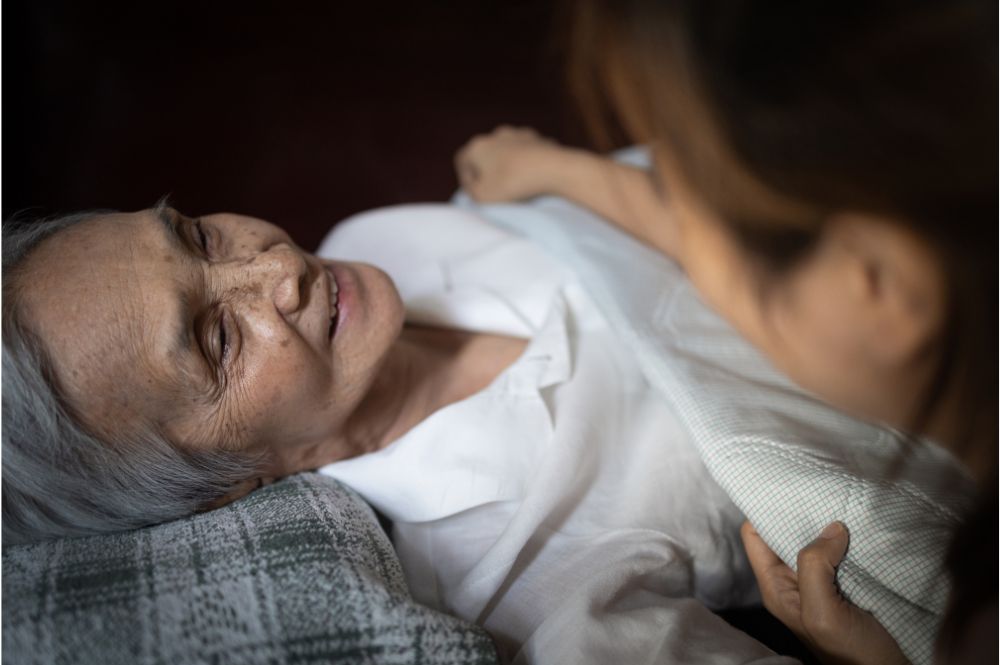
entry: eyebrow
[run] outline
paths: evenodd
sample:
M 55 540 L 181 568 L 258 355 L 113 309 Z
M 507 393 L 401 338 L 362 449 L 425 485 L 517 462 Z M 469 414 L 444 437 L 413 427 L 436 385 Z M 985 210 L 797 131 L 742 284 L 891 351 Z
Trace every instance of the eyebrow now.
M 167 237 L 171 244 L 174 248 L 182 251 L 186 249 L 178 224 L 179 215 L 177 211 L 165 205 L 157 205 L 153 210 L 154 216 L 166 232 Z

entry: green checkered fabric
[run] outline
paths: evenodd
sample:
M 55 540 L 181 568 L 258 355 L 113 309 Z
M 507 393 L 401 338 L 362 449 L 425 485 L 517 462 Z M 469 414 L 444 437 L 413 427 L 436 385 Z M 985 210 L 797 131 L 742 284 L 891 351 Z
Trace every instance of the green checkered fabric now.
M 496 662 L 491 640 L 480 628 L 414 603 L 409 596 L 396 555 L 370 508 L 355 494 L 333 480 L 311 473 L 298 475 L 262 489 L 222 509 L 174 522 L 127 533 L 5 548 L 3 552 L 3 663 L 8 664 L 121 664 L 388 663 L 483 664 Z

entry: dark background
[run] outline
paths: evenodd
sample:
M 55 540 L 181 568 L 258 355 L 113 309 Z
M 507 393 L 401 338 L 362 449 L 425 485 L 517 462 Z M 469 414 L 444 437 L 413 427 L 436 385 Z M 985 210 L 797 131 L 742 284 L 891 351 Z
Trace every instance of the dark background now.
M 262 217 L 287 228 L 303 247 L 313 248 L 331 224 L 355 212 L 395 203 L 446 199 L 456 187 L 451 162 L 455 150 L 474 134 L 504 123 L 529 125 L 568 143 L 586 143 L 581 124 L 565 91 L 559 8 L 550 0 L 493 0 L 384 2 L 233 3 L 156 0 L 94 3 L 51 0 L 4 1 L 3 218 L 24 210 L 36 215 L 97 208 L 132 210 L 147 207 L 168 193 L 175 207 L 191 215 L 229 210 Z

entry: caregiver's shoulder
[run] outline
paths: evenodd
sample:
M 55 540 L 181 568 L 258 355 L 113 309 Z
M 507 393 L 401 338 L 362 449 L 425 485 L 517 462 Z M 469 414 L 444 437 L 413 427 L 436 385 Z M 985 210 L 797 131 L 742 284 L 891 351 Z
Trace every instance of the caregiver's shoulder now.
M 384 257 L 388 254 L 406 253 L 412 250 L 414 243 L 419 243 L 422 259 L 433 260 L 450 256 L 458 252 L 466 253 L 488 248 L 512 237 L 511 233 L 492 224 L 472 211 L 447 204 L 405 204 L 381 208 L 353 215 L 334 226 L 321 243 L 317 251 L 318 255 L 335 259 L 365 260 L 369 257 Z

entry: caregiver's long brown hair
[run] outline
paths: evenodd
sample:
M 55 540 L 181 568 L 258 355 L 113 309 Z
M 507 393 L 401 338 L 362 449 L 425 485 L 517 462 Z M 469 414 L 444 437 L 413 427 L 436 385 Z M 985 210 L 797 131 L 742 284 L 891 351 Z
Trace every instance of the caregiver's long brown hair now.
M 684 169 L 690 183 L 771 275 L 778 275 L 805 255 L 821 235 L 826 218 L 834 211 L 864 212 L 883 216 L 921 235 L 939 254 L 947 275 L 948 317 L 939 343 L 940 367 L 924 398 L 923 418 L 928 418 L 946 393 L 954 393 L 964 406 L 961 446 L 981 453 L 995 480 L 986 483 L 978 508 L 957 535 L 949 562 L 955 582 L 952 607 L 943 634 L 955 638 L 973 612 L 996 600 L 996 578 L 981 579 L 996 572 L 997 331 L 997 9 L 995 1 L 937 2 L 833 2 L 710 0 L 578 0 L 570 3 L 570 82 L 589 125 L 598 133 L 618 121 L 636 141 L 667 146 Z M 984 567 L 967 565 L 986 557 Z

